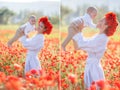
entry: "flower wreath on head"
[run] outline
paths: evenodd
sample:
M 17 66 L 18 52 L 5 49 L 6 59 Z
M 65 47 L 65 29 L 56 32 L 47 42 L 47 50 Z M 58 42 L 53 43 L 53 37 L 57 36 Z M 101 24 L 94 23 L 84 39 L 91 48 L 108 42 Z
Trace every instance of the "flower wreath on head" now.
M 53 27 L 51 23 L 48 19 L 48 17 L 44 16 L 46 17 L 43 17 L 39 18 L 38 23 L 39 25 L 41 21 L 44 25 L 46 29 L 47 30 L 42 33 L 47 34 L 49 35 L 51 32 Z
M 107 30 L 107 36 L 109 36 L 113 35 L 113 34 L 116 30 L 116 28 L 118 25 L 116 14 L 112 12 L 110 12 L 106 14 L 105 17 L 108 27 Z

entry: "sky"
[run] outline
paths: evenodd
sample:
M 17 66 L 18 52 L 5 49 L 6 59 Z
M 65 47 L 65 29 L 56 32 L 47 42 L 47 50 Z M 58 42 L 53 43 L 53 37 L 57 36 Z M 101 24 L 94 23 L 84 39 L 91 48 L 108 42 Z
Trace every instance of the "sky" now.
M 60 9 L 60 4 L 59 0 L 0 0 L 0 8 L 5 7 L 9 8 L 9 9 L 14 11 L 14 12 L 18 13 L 23 10 L 38 11 L 43 12 L 44 15 L 50 16 L 54 14 L 57 15 L 59 15 L 60 11 L 59 13 Z
M 108 6 L 109 9 L 113 11 L 118 11 L 119 13 L 120 7 L 120 0 L 62 0 L 62 5 L 63 5 L 67 6 L 75 10 L 77 5 L 78 6 L 79 6 L 87 4 L 91 6 L 99 6 L 104 5 Z
M 61 4 L 69 7 L 75 10 L 77 6 L 81 6 L 87 4 L 91 6 L 100 6 L 104 5 L 108 6 L 109 9 L 113 11 L 118 11 L 119 13 L 120 7 L 120 0 L 0 0 L 0 8 L 3 7 L 7 7 L 12 10 L 16 12 L 20 12 L 22 10 L 28 10 L 39 11 L 43 11 L 44 14 L 47 15 L 57 14 L 58 16 L 60 13 L 60 6 Z
M 0 1 L 9 2 L 20 2 L 18 3 L 22 2 L 27 3 L 25 2 L 29 2 L 42 1 L 61 1 L 59 0 L 0 0 Z

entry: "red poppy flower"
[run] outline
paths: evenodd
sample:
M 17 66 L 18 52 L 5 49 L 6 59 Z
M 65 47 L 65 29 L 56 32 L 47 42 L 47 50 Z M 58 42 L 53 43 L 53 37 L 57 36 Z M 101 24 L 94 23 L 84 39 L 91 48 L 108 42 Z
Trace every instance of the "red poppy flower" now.
M 33 69 L 29 72 L 34 75 L 39 73 L 38 72 L 38 71 L 34 69 Z
M 19 64 L 14 64 L 14 67 L 15 69 L 20 71 L 22 68 Z
M 73 84 L 77 82 L 77 76 L 74 74 L 68 74 L 68 78 L 71 82 Z
M 5 82 L 6 78 L 6 75 L 2 72 L 0 72 L 0 84 L 4 82 Z

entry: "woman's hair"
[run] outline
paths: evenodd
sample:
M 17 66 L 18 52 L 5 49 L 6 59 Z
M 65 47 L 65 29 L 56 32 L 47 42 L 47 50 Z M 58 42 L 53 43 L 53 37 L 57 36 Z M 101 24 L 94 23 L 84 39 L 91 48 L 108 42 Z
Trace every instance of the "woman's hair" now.
M 44 25 L 46 30 L 42 33 L 44 34 L 48 34 L 48 36 L 51 32 L 53 27 L 52 25 L 46 16 L 44 17 L 39 18 L 38 23 L 39 25 L 41 21 Z
M 116 14 L 112 12 L 110 12 L 105 15 L 106 23 L 108 26 L 105 31 L 105 34 L 108 36 L 112 36 L 116 30 L 116 29 L 118 25 Z

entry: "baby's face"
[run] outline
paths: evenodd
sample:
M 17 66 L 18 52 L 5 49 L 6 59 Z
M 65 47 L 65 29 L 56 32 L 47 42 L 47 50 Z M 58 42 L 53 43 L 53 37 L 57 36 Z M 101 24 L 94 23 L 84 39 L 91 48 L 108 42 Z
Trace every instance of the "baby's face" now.
M 97 11 L 95 10 L 89 13 L 92 19 L 94 19 L 96 17 L 97 13 Z
M 35 25 L 36 21 L 36 18 L 30 18 L 29 21 L 31 25 Z

